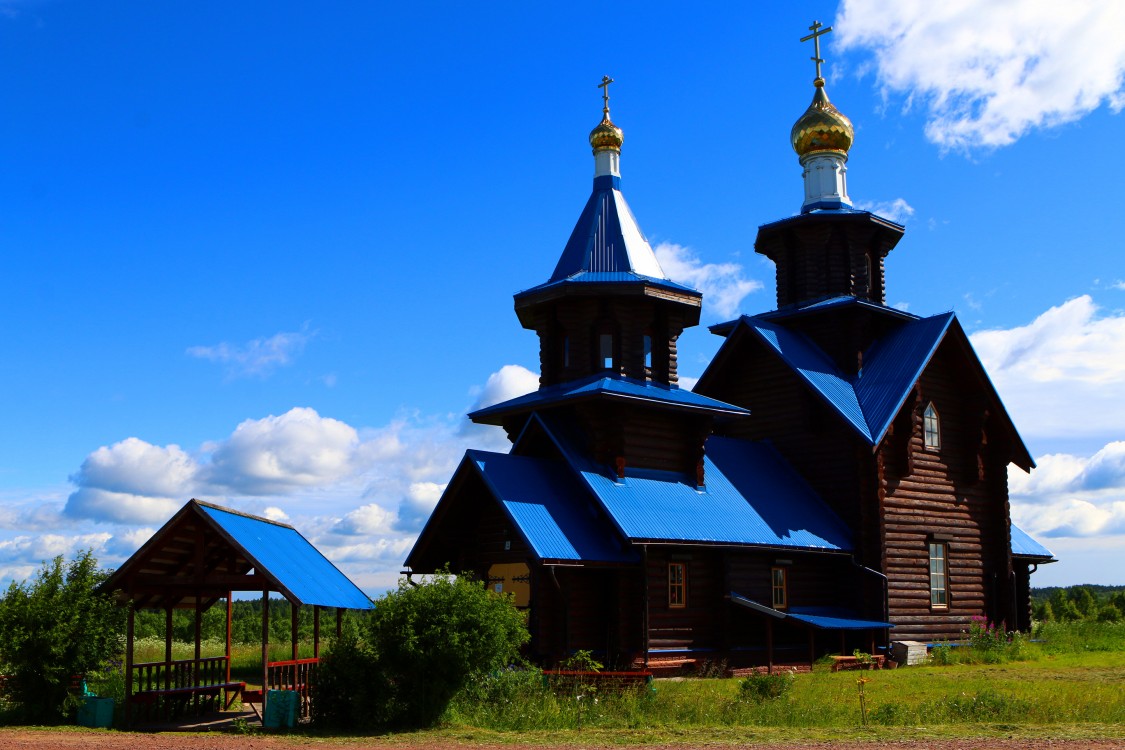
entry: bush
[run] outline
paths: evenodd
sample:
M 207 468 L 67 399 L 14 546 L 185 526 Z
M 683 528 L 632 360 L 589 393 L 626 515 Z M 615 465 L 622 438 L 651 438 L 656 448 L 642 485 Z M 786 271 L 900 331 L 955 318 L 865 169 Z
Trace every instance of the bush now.
M 795 675 L 789 671 L 784 673 L 764 674 L 758 673 L 750 675 L 740 682 L 740 699 L 759 703 L 770 700 L 775 700 L 790 692 L 796 680 Z
M 80 699 L 69 691 L 72 676 L 93 671 L 122 651 L 126 611 L 115 603 L 110 595 L 96 593 L 95 589 L 109 574 L 99 570 L 91 552 L 86 550 L 68 564 L 60 556 L 42 567 L 32 582 L 12 583 L 0 602 L 0 664 L 14 678 L 9 686 L 9 699 L 18 704 L 16 720 L 35 723 L 56 723 L 67 720 Z
M 512 605 L 510 597 L 495 594 L 470 577 L 444 574 L 418 586 L 400 580 L 399 588 L 378 601 L 360 637 L 334 643 L 321 670 L 316 702 L 322 704 L 342 700 L 352 701 L 348 714 L 332 717 L 321 708 L 318 718 L 321 726 L 342 728 L 341 724 L 366 728 L 417 728 L 435 725 L 456 693 L 475 677 L 496 672 L 519 660 L 519 649 L 529 638 L 523 614 Z

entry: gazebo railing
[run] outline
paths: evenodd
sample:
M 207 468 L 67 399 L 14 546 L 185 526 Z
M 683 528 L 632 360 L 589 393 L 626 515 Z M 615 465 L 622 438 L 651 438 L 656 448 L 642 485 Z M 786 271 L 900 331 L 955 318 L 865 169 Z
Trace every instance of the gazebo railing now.
M 319 663 L 319 658 L 306 658 L 300 659 L 269 662 L 267 666 L 268 684 L 268 689 L 283 690 L 290 690 L 296 692 L 300 695 L 300 709 L 302 717 L 306 716 L 308 711 L 311 684 L 315 681 L 317 668 Z

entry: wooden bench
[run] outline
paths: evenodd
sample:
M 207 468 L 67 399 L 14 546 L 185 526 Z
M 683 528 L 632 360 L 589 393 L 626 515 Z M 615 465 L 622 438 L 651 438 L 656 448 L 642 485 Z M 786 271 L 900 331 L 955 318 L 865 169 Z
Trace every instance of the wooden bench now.
M 847 670 L 863 669 L 874 670 L 883 668 L 885 657 L 882 655 L 873 655 L 862 661 L 854 655 L 847 656 L 833 656 L 832 672 Z
M 544 684 L 557 692 L 573 690 L 577 685 L 588 685 L 600 691 L 620 693 L 632 689 L 651 689 L 654 674 L 650 671 L 588 671 L 566 670 L 543 670 Z

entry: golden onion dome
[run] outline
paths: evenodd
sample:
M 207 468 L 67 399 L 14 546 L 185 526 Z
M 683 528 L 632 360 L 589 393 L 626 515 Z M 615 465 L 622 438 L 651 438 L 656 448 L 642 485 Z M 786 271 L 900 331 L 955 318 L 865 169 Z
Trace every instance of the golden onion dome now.
M 589 136 L 589 140 L 594 152 L 609 150 L 620 152 L 623 141 L 623 131 L 612 123 L 606 110 L 601 122 L 592 130 Z
M 846 154 L 853 143 L 854 131 L 851 121 L 830 103 L 824 88 L 824 78 L 817 77 L 814 82 L 816 89 L 812 102 L 803 115 L 796 121 L 791 131 L 791 144 L 799 156 L 821 151 L 834 151 Z

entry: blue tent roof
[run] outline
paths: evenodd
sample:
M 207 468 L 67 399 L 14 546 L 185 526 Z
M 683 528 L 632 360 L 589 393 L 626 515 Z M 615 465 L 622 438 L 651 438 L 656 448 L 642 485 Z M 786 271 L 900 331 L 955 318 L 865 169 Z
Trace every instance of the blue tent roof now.
M 201 511 L 209 518 L 242 550 L 257 572 L 274 579 L 287 595 L 303 605 L 314 605 L 361 610 L 374 608 L 370 599 L 296 530 L 290 526 L 265 519 L 238 513 L 207 504 L 197 503 Z
M 582 272 L 632 272 L 659 279 L 667 279 L 657 260 L 653 251 L 640 229 L 620 190 L 620 178 L 613 176 L 595 177 L 592 193 L 579 217 L 549 282 L 556 282 Z
M 595 375 L 543 388 L 528 394 L 472 412 L 468 417 L 474 421 L 488 422 L 490 418 L 515 412 L 538 408 L 569 400 L 600 397 L 622 400 L 644 401 L 686 408 L 733 414 L 749 414 L 745 409 L 676 387 L 618 376 Z
M 1012 554 L 1016 556 L 1039 558 L 1041 562 L 1055 562 L 1054 554 L 1014 524 L 1010 524 L 1010 530 Z
M 589 497 L 570 469 L 559 461 L 473 450 L 466 452 L 465 462 L 474 468 L 506 511 L 538 558 L 545 560 L 596 562 L 636 562 L 636 553 L 623 550 L 619 541 L 605 525 L 596 521 L 588 511 Z

